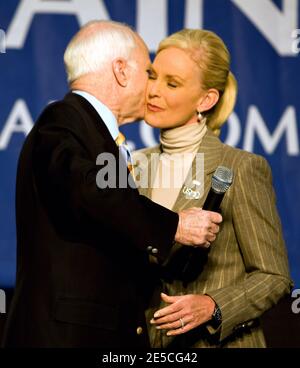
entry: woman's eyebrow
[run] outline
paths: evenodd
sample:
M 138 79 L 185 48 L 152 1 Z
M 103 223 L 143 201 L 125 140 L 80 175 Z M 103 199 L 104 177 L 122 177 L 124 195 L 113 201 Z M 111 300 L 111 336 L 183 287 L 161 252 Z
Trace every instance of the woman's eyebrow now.
M 183 78 L 176 74 L 167 74 L 164 76 L 168 79 L 177 78 L 181 80 L 183 83 L 184 79 Z M 156 69 L 151 65 L 149 68 L 149 71 L 154 74 L 156 75 L 158 73 L 154 70 Z
M 182 81 L 184 81 L 184 79 L 178 75 L 174 74 L 167 74 L 166 77 L 170 79 L 173 78 L 177 78 L 181 80 Z

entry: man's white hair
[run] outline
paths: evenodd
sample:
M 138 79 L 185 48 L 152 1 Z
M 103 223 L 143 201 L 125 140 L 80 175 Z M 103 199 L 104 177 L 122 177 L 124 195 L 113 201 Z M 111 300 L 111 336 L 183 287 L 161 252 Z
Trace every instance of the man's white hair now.
M 108 63 L 119 57 L 126 59 L 134 67 L 135 63 L 129 60 L 132 52 L 137 46 L 137 38 L 133 30 L 127 25 L 112 21 L 91 21 L 81 28 L 81 30 L 72 38 L 65 51 L 64 56 L 64 60 L 68 82 L 71 83 L 83 75 L 100 70 L 104 70 Z

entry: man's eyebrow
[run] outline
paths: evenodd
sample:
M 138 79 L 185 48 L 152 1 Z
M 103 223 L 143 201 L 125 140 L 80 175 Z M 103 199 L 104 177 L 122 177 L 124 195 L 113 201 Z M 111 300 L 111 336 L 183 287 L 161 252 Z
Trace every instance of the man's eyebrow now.
M 153 67 L 151 63 L 148 67 L 148 70 L 154 73 L 156 73 L 154 68 Z

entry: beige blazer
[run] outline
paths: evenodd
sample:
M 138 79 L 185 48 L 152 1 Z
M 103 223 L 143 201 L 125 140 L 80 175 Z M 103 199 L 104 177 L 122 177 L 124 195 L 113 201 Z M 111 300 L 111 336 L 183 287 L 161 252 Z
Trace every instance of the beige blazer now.
M 170 295 L 201 293 L 210 295 L 220 307 L 222 314 L 222 325 L 216 330 L 208 324 L 176 337 L 167 337 L 166 332 L 158 331 L 148 324 L 152 347 L 265 347 L 265 340 L 259 321 L 261 315 L 277 303 L 279 299 L 289 292 L 292 285 L 289 274 L 287 256 L 276 206 L 270 167 L 263 157 L 225 145 L 210 131 L 207 131 L 197 153 L 204 153 L 204 195 L 199 199 L 187 199 L 182 188 L 172 211 L 178 211 L 191 207 L 202 207 L 211 185 L 212 175 L 219 164 L 232 168 L 234 172 L 234 180 L 221 205 L 223 220 L 219 234 L 209 250 L 197 249 L 175 244 L 168 261 L 161 265 L 154 264 L 161 281 L 157 287 L 146 315 L 148 323 L 155 311 L 164 305 L 160 300 L 159 293 L 163 291 Z M 156 147 L 139 151 L 147 155 L 147 164 L 139 168 L 143 171 L 149 169 L 148 175 L 150 188 L 140 188 L 140 193 L 151 198 L 151 171 L 155 171 L 157 164 L 157 155 L 151 160 L 151 153 L 161 153 L 160 145 Z M 197 175 L 194 159 L 192 166 L 193 172 L 192 179 Z

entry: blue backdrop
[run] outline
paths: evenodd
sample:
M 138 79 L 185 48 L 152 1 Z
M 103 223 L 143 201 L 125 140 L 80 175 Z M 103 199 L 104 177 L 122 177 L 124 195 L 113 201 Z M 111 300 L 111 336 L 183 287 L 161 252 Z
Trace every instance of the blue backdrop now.
M 80 26 L 92 19 L 111 19 L 128 23 L 140 33 L 148 45 L 152 56 L 159 41 L 170 33 L 185 27 L 210 29 L 220 35 L 228 46 L 232 56 L 232 70 L 239 82 L 239 95 L 236 107 L 221 135 L 222 140 L 227 143 L 265 156 L 272 167 L 278 207 L 281 216 L 293 280 L 296 287 L 300 288 L 300 229 L 298 217 L 300 198 L 300 155 L 299 151 L 300 87 L 300 67 L 299 56 L 300 42 L 299 7 L 298 0 L 115 0 L 62 0 L 58 1 L 48 0 L 0 0 L 0 202 L 0 287 L 14 286 L 15 277 L 16 247 L 14 208 L 15 178 L 18 155 L 25 137 L 43 108 L 50 101 L 62 98 L 67 91 L 67 86 L 63 63 L 63 54 L 67 43 Z M 123 128 L 132 146 L 137 148 L 155 144 L 158 134 L 141 121 Z

